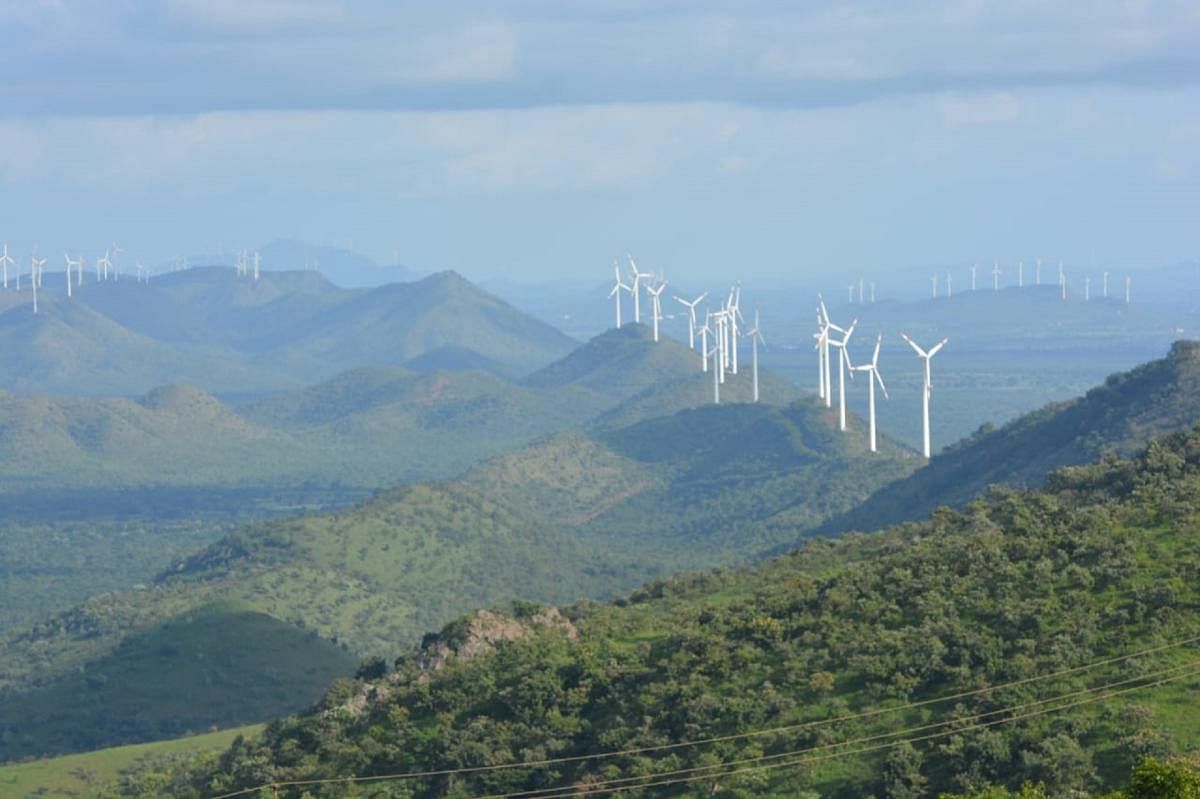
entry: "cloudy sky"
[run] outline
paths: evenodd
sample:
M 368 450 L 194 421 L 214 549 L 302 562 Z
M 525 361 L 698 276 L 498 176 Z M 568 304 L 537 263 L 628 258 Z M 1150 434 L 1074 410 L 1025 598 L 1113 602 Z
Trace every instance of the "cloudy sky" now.
M 540 1 L 428 3 L 320 0 L 0 0 L 0 234 L 16 251 L 101 248 L 113 238 L 148 259 L 260 244 L 280 235 L 352 245 L 375 258 L 482 277 L 603 274 L 614 255 L 632 250 L 645 267 L 710 275 L 736 268 L 741 275 L 900 269 L 919 264 L 1042 257 L 1147 265 L 1200 256 L 1200 12 L 1195 0 L 886 2 Z

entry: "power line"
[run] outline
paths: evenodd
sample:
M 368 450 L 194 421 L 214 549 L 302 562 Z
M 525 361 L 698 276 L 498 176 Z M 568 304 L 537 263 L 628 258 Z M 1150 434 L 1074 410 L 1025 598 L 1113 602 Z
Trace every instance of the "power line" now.
M 426 778 L 548 766 L 590 760 L 597 760 L 663 751 L 817 728 L 832 724 L 857 721 L 980 695 L 1065 676 L 1200 642 L 1200 635 L 1182 640 L 1147 648 L 1123 655 L 1103 659 L 1079 666 L 952 694 L 854 714 L 746 732 L 664 744 L 587 754 L 490 765 L 372 775 L 265 783 L 214 796 L 210 799 L 232 799 L 267 788 L 340 783 L 356 783 Z
M 1087 695 L 1138 682 L 1159 677 L 1165 677 L 1171 673 L 1192 668 L 1191 673 L 1200 674 L 1200 661 L 1195 661 L 1091 688 L 966 716 L 894 731 L 886 732 L 768 755 L 647 775 L 606 780 L 602 784 L 608 789 L 623 787 L 643 787 L 635 783 L 639 780 L 711 771 L 718 769 L 779 760 L 795 756 L 866 743 L 933 730 L 957 724 L 967 720 L 978 720 Z M 508 799 L 553 799 L 564 788 L 543 788 L 503 794 Z M 484 796 L 477 799 L 497 799 L 497 796 Z M 706 774 L 697 774 L 697 779 L 703 778 Z
M 945 731 L 842 752 L 836 752 L 814 757 L 803 757 L 785 762 L 751 766 L 731 770 L 621 786 L 613 786 L 613 781 L 592 785 L 558 789 L 558 793 L 544 793 L 536 799 L 558 799 L 614 790 L 623 787 L 638 789 L 683 784 L 711 778 L 718 778 L 793 766 L 801 766 L 825 760 L 886 750 L 903 745 L 924 742 L 1049 714 L 1074 707 L 1106 700 L 1117 696 L 1146 688 L 1159 686 L 1192 676 L 1200 676 L 1200 668 L 1185 673 L 1098 696 L 1089 697 L 1067 704 L 988 722 L 955 728 Z M 509 799 L 522 794 L 505 793 L 477 796 L 472 799 Z M 708 768 L 715 769 L 728 765 L 719 764 Z M 648 775 L 640 779 L 651 779 L 659 775 Z

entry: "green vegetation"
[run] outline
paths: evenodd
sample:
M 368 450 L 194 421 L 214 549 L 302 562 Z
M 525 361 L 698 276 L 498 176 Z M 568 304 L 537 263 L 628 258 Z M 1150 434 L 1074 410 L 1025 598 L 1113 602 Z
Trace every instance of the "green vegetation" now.
M 1114 376 L 1078 399 L 1052 405 L 1014 420 L 999 429 L 981 428 L 977 434 L 936 455 L 928 466 L 906 479 L 887 486 L 858 507 L 823 526 L 822 532 L 832 533 L 855 529 L 865 530 L 920 517 L 942 504 L 960 506 L 994 482 L 1027 487 L 1039 484 L 1054 468 L 1091 462 L 1107 451 L 1126 455 L 1144 446 L 1151 437 L 1184 429 L 1200 416 L 1200 342 L 1176 341 L 1167 357 Z
M 215 726 L 241 726 L 289 711 L 318 697 L 330 680 L 353 672 L 356 661 L 348 652 L 313 632 L 306 632 L 238 603 L 225 600 L 206 605 L 125 637 L 115 648 L 85 665 L 86 669 L 63 674 L 59 679 L 24 693 L 5 696 L 0 721 L 0 749 L 14 758 L 92 749 L 97 742 L 127 743 L 188 735 Z
M 142 589 L 103 594 L 9 636 L 0 650 L 0 728 L 19 726 L 17 711 L 31 694 L 54 715 L 76 704 L 80 685 L 104 670 L 130 637 L 220 599 L 232 599 L 292 626 L 344 644 L 360 658 L 390 653 L 398 642 L 416 643 L 425 632 L 470 609 L 521 597 L 557 603 L 611 595 L 678 568 L 746 562 L 762 547 L 796 539 L 798 520 L 818 520 L 861 499 L 882 482 L 913 467 L 913 458 L 888 443 L 888 452 L 869 457 L 833 430 L 831 417 L 803 401 L 783 409 L 762 405 L 726 405 L 702 408 L 596 436 L 566 433 L 479 467 L 463 481 L 413 485 L 380 494 L 370 501 L 336 512 L 305 515 L 239 528 L 194 556 L 176 562 Z M 95 738 L 67 739 L 39 733 L 7 739 L 0 750 L 7 757 L 107 744 L 117 740 L 114 726 L 128 708 L 99 695 L 96 701 L 114 721 L 94 728 Z M 225 726 L 244 719 L 238 716 L 214 721 Z M 292 710 L 306 701 L 298 689 Z
M 127 772 L 136 773 L 138 784 L 144 786 L 153 782 L 163 770 L 189 763 L 199 757 L 215 753 L 226 748 L 237 738 L 254 735 L 261 731 L 262 725 L 252 725 L 182 738 L 111 748 L 85 753 L 0 766 L 0 795 L 17 799 L 29 797 L 44 797 L 50 799 L 94 799 L 104 793 L 120 789 L 120 777 Z
M 809 541 L 803 549 L 748 571 L 723 570 L 657 580 L 611 606 L 586 602 L 568 609 L 569 627 L 522 606 L 510 620 L 480 614 L 451 625 L 417 651 L 399 656 L 393 673 L 370 682 L 336 682 L 316 710 L 270 724 L 262 741 L 238 741 L 214 764 L 176 775 L 169 793 L 177 797 L 288 780 L 482 766 L 559 757 L 580 759 L 500 771 L 484 770 L 407 781 L 280 788 L 280 796 L 474 796 L 567 785 L 636 784 L 695 767 L 701 779 L 646 795 L 737 796 L 905 797 L 1042 783 L 1050 797 L 1119 788 L 1147 754 L 1160 759 L 1200 747 L 1200 718 L 1195 712 L 1200 602 L 1200 427 L 1152 443 L 1139 457 L 1059 470 L 1039 492 L 999 488 L 960 511 L 939 508 L 929 520 L 873 535 Z M 717 736 L 712 743 L 595 759 L 592 753 L 660 746 Z M 865 739 L 889 744 L 858 755 L 854 746 L 812 751 L 813 747 Z M 715 766 L 739 761 L 785 767 L 729 773 Z M 1147 760 L 1130 781 L 1131 796 L 1177 795 L 1137 792 Z M 954 701 L 912 706 L 952 694 Z M 1124 680 L 1127 692 L 1101 689 Z M 769 728 L 770 734 L 724 739 Z

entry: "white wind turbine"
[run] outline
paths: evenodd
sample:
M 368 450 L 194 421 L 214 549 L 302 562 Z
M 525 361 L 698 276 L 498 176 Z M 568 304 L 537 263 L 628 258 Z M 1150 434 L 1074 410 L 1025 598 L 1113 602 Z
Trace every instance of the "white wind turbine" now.
M 754 324 L 752 328 L 744 333 L 750 338 L 752 343 L 752 401 L 756 404 L 759 400 L 758 362 L 757 351 L 760 341 L 765 347 L 765 340 L 762 336 L 760 330 L 759 316 L 757 311 L 755 311 Z
M 869 420 L 869 448 L 871 452 L 877 452 L 875 400 L 875 383 L 878 382 L 880 388 L 883 392 L 884 398 L 888 398 L 887 390 L 877 367 L 882 338 L 882 334 L 878 334 L 872 358 L 869 363 L 851 367 L 853 370 L 869 372 L 868 380 L 869 390 L 868 414 Z
M 1042 258 L 1038 258 L 1036 262 L 1035 281 L 1035 285 L 1040 286 Z
M 817 317 L 818 331 L 812 335 L 815 340 L 814 349 L 818 355 L 818 398 L 823 400 L 825 397 L 825 363 L 824 356 L 825 340 L 828 333 L 828 329 L 823 322 L 819 308 L 818 307 Z
M 974 291 L 976 290 L 976 280 L 977 274 L 978 264 L 973 264 L 970 269 L 971 273 L 971 290 Z
M 621 281 L 620 271 L 618 263 L 614 260 L 614 269 L 615 283 L 608 297 L 615 299 L 615 306 L 616 328 L 620 328 L 622 324 L 621 309 L 621 291 L 630 291 L 630 287 Z
M 1125 281 L 1125 304 L 1131 304 L 1131 276 L 1126 276 Z
M 847 351 L 847 346 L 858 320 L 854 319 L 849 327 L 845 329 L 841 341 L 830 341 L 830 344 L 839 350 L 839 430 L 846 431 L 846 405 L 845 382 L 846 371 L 850 364 Z
M 930 421 L 929 406 L 931 394 L 931 370 L 930 363 L 932 358 L 947 342 L 949 338 L 944 338 L 927 352 L 920 347 L 906 334 L 901 333 L 902 337 L 915 351 L 924 363 L 923 400 L 922 406 L 923 410 L 923 453 L 926 460 L 931 456 L 930 433 Z
M 936 299 L 938 295 L 937 292 L 937 276 L 935 273 L 931 278 L 932 294 L 932 298 Z
M 819 343 L 821 364 L 823 365 L 823 396 L 827 408 L 832 408 L 832 385 L 830 355 L 831 342 L 830 331 L 844 332 L 841 328 L 833 324 L 829 316 L 826 308 L 820 295 L 818 295 L 818 307 L 822 329 Z
M 107 280 L 109 269 L 111 265 L 110 252 L 107 248 L 105 254 L 97 260 L 96 266 L 97 270 L 97 280 Z
M 73 260 L 65 251 L 64 256 L 66 263 L 66 280 L 67 294 L 68 298 L 72 297 L 72 290 L 71 271 L 73 266 L 78 271 L 82 271 L 83 261 L 82 257 Z
M 653 338 L 655 342 L 659 342 L 659 323 L 662 318 L 661 307 L 661 294 L 667 285 L 667 281 L 663 280 L 655 286 L 647 285 L 647 290 L 651 297 L 652 305 Z
M 698 328 L 701 336 L 701 356 L 702 372 L 708 372 L 708 359 L 710 356 L 708 345 L 708 338 L 712 330 L 710 326 L 710 321 L 712 318 L 712 313 L 706 310 L 705 323 L 702 327 Z
M 696 305 L 708 295 L 704 293 L 690 302 L 676 295 L 673 297 L 681 304 L 688 308 L 689 334 L 689 347 L 695 350 L 696 314 Z
M 112 245 L 112 256 L 114 260 L 112 265 L 113 269 L 113 277 L 114 281 L 119 280 L 119 261 L 116 260 L 117 256 L 124 252 L 123 248 L 121 248 L 114 242 Z
M 1103 298 L 1107 299 L 1109 295 L 1108 284 L 1109 272 L 1105 271 L 1103 274 Z
M 0 257 L 0 268 L 3 274 L 3 288 L 8 289 L 8 265 L 16 263 L 16 260 L 9 255 L 6 240 L 3 244 L 3 253 Z
M 1018 265 L 1018 288 L 1023 288 L 1023 260 Z
M 652 273 L 644 273 L 640 272 L 631 254 L 627 254 L 632 278 L 631 289 L 634 301 L 634 318 L 635 323 L 640 323 L 640 289 L 641 279 L 652 277 Z
M 719 404 L 720 400 L 720 386 L 721 380 L 718 378 L 722 371 L 720 367 L 719 358 L 719 349 L 716 336 L 714 336 L 713 348 L 705 353 L 706 358 L 711 356 L 713 360 L 712 370 L 713 378 L 713 398 L 714 404 Z
M 998 284 L 999 278 L 1002 273 L 998 265 L 998 262 L 994 262 L 994 267 L 991 273 L 993 277 L 993 283 L 994 291 L 998 291 Z
M 739 284 L 730 290 L 730 300 L 728 304 L 730 332 L 729 342 L 731 350 L 731 368 L 732 374 L 738 374 L 738 348 L 740 310 L 740 297 L 741 289 Z
M 33 290 L 33 313 L 38 314 L 38 291 L 41 281 L 42 270 L 46 261 L 45 257 L 40 259 L 33 255 L 32 259 L 31 282 Z
M 259 252 L 255 250 L 253 261 L 253 281 L 258 282 L 260 275 L 261 256 Z
M 1091 280 L 1090 276 L 1085 276 L 1084 283 L 1084 298 L 1085 302 L 1090 301 L 1090 284 Z
M 952 298 L 952 276 L 951 272 L 947 269 L 946 276 L 946 294 L 947 298 Z

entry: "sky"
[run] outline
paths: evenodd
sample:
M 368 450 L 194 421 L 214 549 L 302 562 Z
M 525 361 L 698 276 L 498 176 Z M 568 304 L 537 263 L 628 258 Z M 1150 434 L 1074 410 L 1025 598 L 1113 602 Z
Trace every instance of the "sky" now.
M 787 278 L 835 272 L 879 274 L 920 265 L 1046 258 L 1144 267 L 1200 257 L 1200 3 L 1143 1 L 765 2 L 528 0 L 440 3 L 320 0 L 0 0 L 0 235 L 16 254 L 70 249 L 97 255 L 112 241 L 149 262 L 195 253 L 254 247 L 281 236 L 344 246 L 423 271 L 454 268 L 473 278 L 602 278 L 616 256 L 634 252 L 643 268 L 679 275 Z

